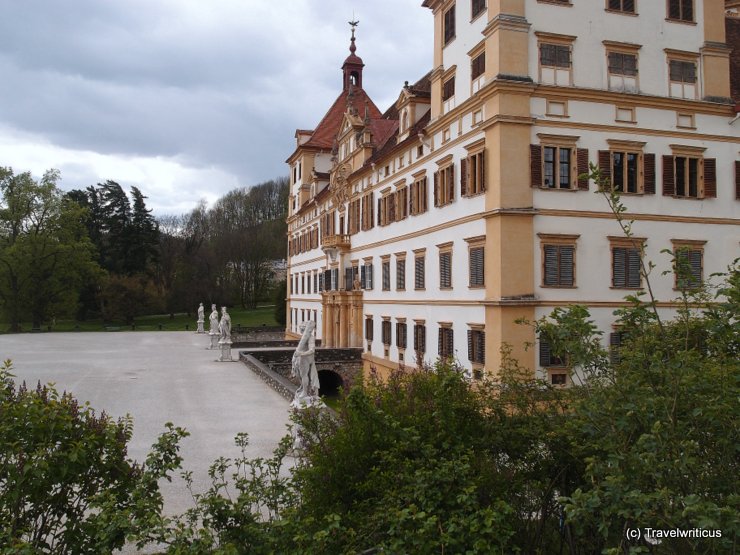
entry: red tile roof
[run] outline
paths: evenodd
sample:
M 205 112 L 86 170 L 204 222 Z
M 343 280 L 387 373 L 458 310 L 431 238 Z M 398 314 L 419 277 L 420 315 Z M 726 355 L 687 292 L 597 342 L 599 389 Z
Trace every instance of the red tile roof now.
M 347 106 L 347 94 L 343 92 L 338 97 L 320 122 L 316 127 L 311 137 L 303 146 L 311 146 L 323 148 L 331 148 L 337 135 L 339 134 L 340 128 Z M 369 111 L 370 120 L 381 118 L 381 112 L 363 89 L 353 89 L 353 98 L 352 105 L 360 116 L 364 118 L 366 101 Z

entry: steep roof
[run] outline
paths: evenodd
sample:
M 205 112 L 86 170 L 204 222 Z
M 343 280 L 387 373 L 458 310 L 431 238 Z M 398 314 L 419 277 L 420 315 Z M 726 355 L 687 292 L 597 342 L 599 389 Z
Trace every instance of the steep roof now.
M 335 139 L 339 133 L 344 114 L 348 106 L 348 99 L 350 96 L 343 91 L 337 98 L 314 130 L 312 135 L 309 140 L 303 146 L 312 146 L 322 148 L 332 148 Z M 351 102 L 351 106 L 356 109 L 358 114 L 364 116 L 366 103 L 367 103 L 370 120 L 382 118 L 381 112 L 363 89 L 357 88 L 352 90 Z

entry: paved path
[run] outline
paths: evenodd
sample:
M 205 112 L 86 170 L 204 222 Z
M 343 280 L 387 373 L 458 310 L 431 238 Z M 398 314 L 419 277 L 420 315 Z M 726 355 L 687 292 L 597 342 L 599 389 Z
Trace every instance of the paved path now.
M 30 388 L 38 382 L 55 382 L 58 389 L 70 391 L 81 401 L 87 401 L 98 411 L 104 410 L 113 417 L 131 414 L 134 419 L 134 434 L 128 448 L 131 458 L 142 460 L 168 420 L 187 429 L 192 435 L 181 442 L 185 469 L 193 471 L 196 492 L 205 490 L 208 484 L 207 469 L 217 456 L 233 457 L 240 453 L 232 441 L 238 432 L 247 432 L 250 438 L 249 455 L 255 457 L 269 456 L 287 429 L 289 404 L 240 362 L 216 363 L 219 352 L 207 350 L 208 336 L 187 332 L 104 332 L 97 333 L 71 332 L 10 335 L 0 335 L 0 360 L 12 359 L 17 381 L 26 380 Z M 179 479 L 170 484 L 164 483 L 165 511 L 171 514 L 182 512 L 192 506 L 191 498 Z

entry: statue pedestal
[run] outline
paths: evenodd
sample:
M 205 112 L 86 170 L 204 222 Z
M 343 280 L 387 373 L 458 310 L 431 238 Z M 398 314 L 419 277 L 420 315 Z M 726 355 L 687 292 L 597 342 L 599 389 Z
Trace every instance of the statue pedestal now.
M 210 334 L 210 345 L 207 349 L 213 350 L 218 348 L 218 346 L 219 334 L 212 332 Z
M 320 411 L 327 408 L 326 404 L 317 396 L 304 396 L 297 393 L 295 398 L 291 403 L 291 411 L 294 415 L 292 428 L 291 432 L 293 443 L 290 453 L 291 457 L 300 455 L 304 448 L 304 444 L 302 434 L 302 427 L 298 422 L 302 411 L 311 410 L 311 409 Z
M 204 320 L 200 319 L 202 320 L 197 320 L 197 329 L 196 333 L 205 333 L 204 328 Z
M 221 352 L 220 358 L 217 361 L 221 362 L 233 361 L 231 354 L 231 340 L 218 341 Z

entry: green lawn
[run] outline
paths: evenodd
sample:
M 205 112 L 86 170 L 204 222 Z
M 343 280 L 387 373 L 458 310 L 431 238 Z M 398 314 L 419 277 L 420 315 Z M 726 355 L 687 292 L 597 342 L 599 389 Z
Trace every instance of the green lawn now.
M 197 327 L 197 316 L 195 312 L 189 316 L 184 313 L 175 314 L 173 319 L 167 314 L 143 316 L 136 319 L 134 325 L 135 331 L 183 331 L 187 330 L 194 331 Z M 229 309 L 233 329 L 239 326 L 248 327 L 277 326 L 274 316 L 274 306 L 270 305 L 251 310 L 236 308 Z M 108 322 L 104 323 L 100 320 L 91 320 L 79 322 L 74 320 L 58 320 L 52 327 L 46 324 L 42 327 L 42 331 L 131 331 L 132 327 L 121 322 Z M 31 331 L 31 322 L 23 322 L 22 331 Z M 204 327 L 208 332 L 209 326 L 208 316 L 211 312 L 207 311 Z M 0 324 L 0 328 L 5 332 L 8 328 L 7 324 Z

